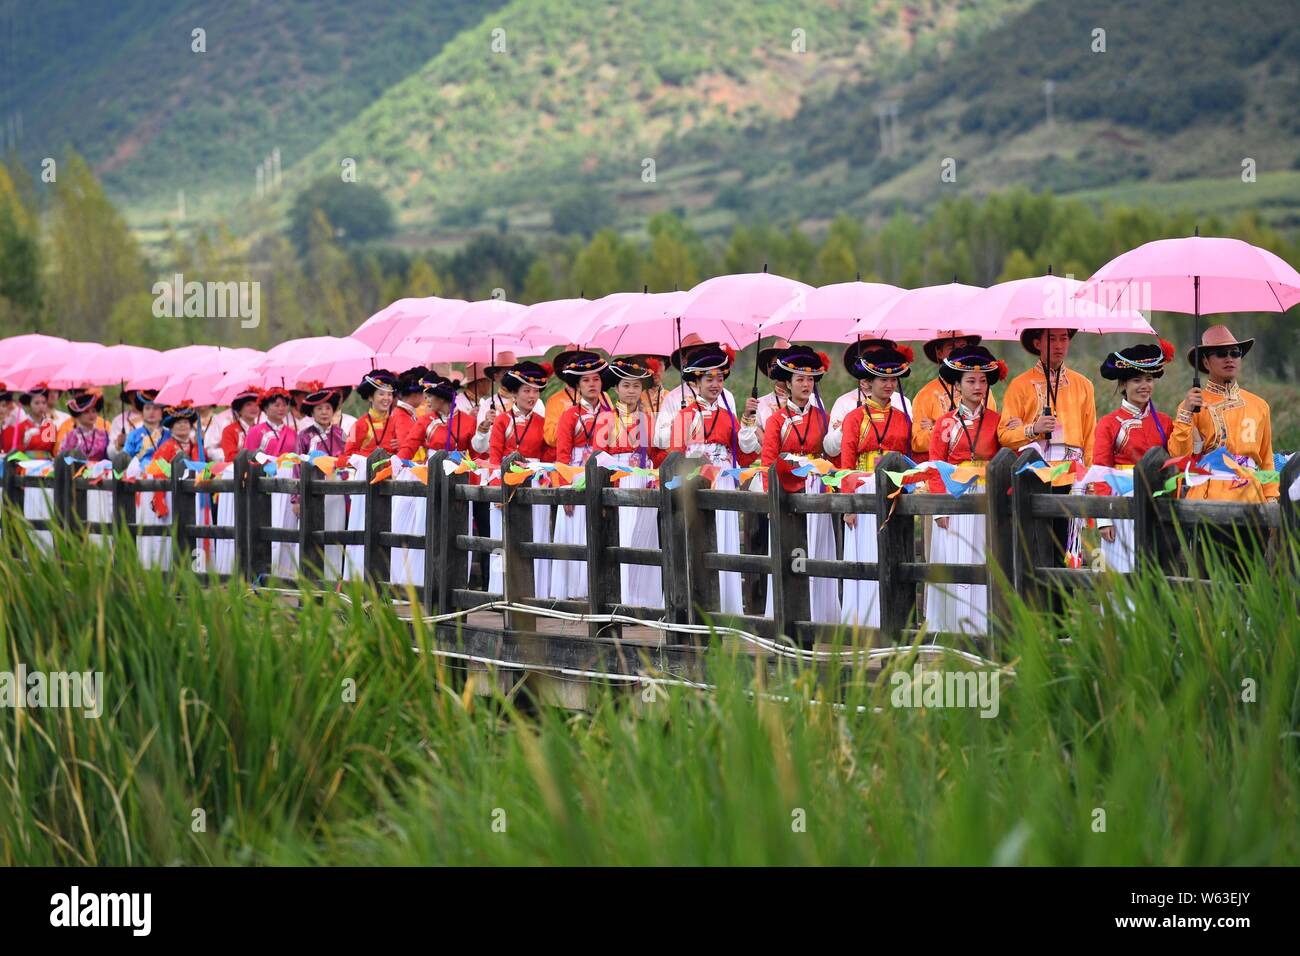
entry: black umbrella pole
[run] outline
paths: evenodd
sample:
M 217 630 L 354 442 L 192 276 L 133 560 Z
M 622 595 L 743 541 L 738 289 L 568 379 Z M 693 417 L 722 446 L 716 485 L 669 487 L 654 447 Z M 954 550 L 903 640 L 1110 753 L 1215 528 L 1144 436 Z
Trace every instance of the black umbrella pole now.
M 1199 317 L 1200 306 L 1199 301 L 1200 279 L 1199 275 L 1194 277 L 1194 334 L 1193 339 L 1195 352 L 1193 353 L 1195 357 L 1193 379 L 1193 388 L 1201 389 L 1200 370 L 1200 363 L 1201 359 L 1199 349 L 1200 344 Z M 1199 404 L 1189 410 L 1193 414 L 1199 412 L 1200 408 Z

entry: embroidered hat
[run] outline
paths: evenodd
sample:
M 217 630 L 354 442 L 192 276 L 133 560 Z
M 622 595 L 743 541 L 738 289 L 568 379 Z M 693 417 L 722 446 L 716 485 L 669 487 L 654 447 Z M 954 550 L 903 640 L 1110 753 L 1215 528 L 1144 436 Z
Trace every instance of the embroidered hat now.
M 729 376 L 734 360 L 734 351 L 729 347 L 715 342 L 701 343 L 689 345 L 684 342 L 682 348 L 673 352 L 670 358 L 671 364 L 680 371 L 683 380 L 689 382 L 698 381 L 699 377 L 708 371 L 721 371 L 724 377 Z
M 198 410 L 188 400 L 174 406 L 167 406 L 164 410 L 162 423 L 165 428 L 170 428 L 178 421 L 186 421 L 192 424 L 197 423 L 199 416 Z
M 517 392 L 523 385 L 530 385 L 539 388 L 544 388 L 549 381 L 553 373 L 553 366 L 549 363 L 541 363 L 525 360 L 508 367 L 502 379 L 502 386 L 512 393 Z
M 606 360 L 594 351 L 579 349 L 561 352 L 554 358 L 554 372 L 568 384 L 576 387 L 583 376 L 594 373 L 599 374 L 603 373 L 607 366 Z
M 69 393 L 66 400 L 68 411 L 75 416 L 93 409 L 96 413 L 102 411 L 104 404 L 102 392 L 98 389 L 87 389 L 85 390 L 75 390 Z
M 395 392 L 397 384 L 397 375 L 386 369 L 377 369 L 366 374 L 356 388 L 358 395 L 365 400 L 369 401 L 377 391 Z
M 775 381 L 789 382 L 795 374 L 808 374 L 819 380 L 829 369 L 830 361 L 825 353 L 816 351 L 807 345 L 797 344 L 783 350 L 773 357 L 768 376 Z
M 1149 374 L 1156 378 L 1163 376 L 1164 368 L 1174 357 L 1174 346 L 1161 338 L 1158 344 L 1142 343 L 1109 353 L 1100 365 L 1100 374 L 1102 378 L 1121 382 L 1142 374 Z
M 605 370 L 601 372 L 603 390 L 615 387 L 620 380 L 632 380 L 639 381 L 645 384 L 650 380 L 653 374 L 651 370 L 639 357 L 629 356 L 611 358 L 608 362 Z
M 912 357 L 910 349 L 891 348 L 886 346 L 878 346 L 870 349 L 856 350 L 854 363 L 849 370 L 854 377 L 859 379 L 878 378 L 904 378 L 910 375 L 910 370 Z
M 958 352 L 954 352 L 942 361 L 939 368 L 939 377 L 949 385 L 957 385 L 966 372 L 977 371 L 986 373 L 988 384 L 990 388 L 1007 377 L 1007 367 L 1004 362 L 998 359 L 984 346 L 972 346 Z

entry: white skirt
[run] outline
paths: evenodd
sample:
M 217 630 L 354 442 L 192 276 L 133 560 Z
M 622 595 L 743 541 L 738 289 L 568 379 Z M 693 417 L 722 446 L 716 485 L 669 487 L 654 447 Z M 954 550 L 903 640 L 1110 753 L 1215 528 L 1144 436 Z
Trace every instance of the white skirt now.
M 837 580 L 832 578 L 809 578 L 811 621 L 821 623 L 838 623 L 841 619 L 841 613 Z M 833 516 L 829 514 L 810 514 L 806 516 L 808 557 L 814 559 L 837 560 L 833 520 Z M 825 493 L 819 475 L 809 475 L 805 480 L 805 493 L 812 494 Z M 773 585 L 769 574 L 765 612 L 765 616 L 772 617 L 774 612 Z
M 661 566 L 622 564 L 620 570 L 622 603 L 627 606 L 661 608 L 664 604 Z M 658 510 L 653 508 L 633 507 L 620 507 L 618 511 L 619 547 L 657 549 L 659 545 L 657 518 Z M 630 474 L 620 479 L 619 488 L 642 489 L 649 487 L 649 476 Z M 615 456 L 624 467 L 636 465 L 637 454 Z
M 362 493 L 348 495 L 346 531 L 365 531 L 365 511 L 366 495 Z M 344 579 L 359 580 L 364 577 L 364 545 L 345 545 L 344 568 Z M 349 460 L 349 466 L 356 470 L 352 480 L 368 480 L 366 457 L 354 454 Z
M 843 584 L 842 615 L 841 620 L 847 624 L 868 628 L 880 628 L 879 581 L 844 579 Z M 850 528 L 845 525 L 843 561 L 878 562 L 877 517 L 873 514 L 857 514 L 855 527 Z M 858 494 L 872 494 L 876 491 L 874 475 L 862 481 L 857 490 Z
M 233 574 L 236 549 L 234 539 L 220 539 L 215 542 L 213 552 L 213 569 L 217 574 L 228 575 Z M 235 495 L 233 491 L 220 493 L 217 499 L 217 527 L 233 528 L 235 523 Z M 233 474 L 233 467 L 227 469 L 226 474 Z
M 326 495 L 324 501 L 324 530 L 333 531 L 343 530 L 346 522 L 346 511 L 345 496 L 336 494 Z M 327 545 L 324 549 L 324 562 L 323 575 L 328 580 L 336 580 L 342 575 L 344 562 L 343 545 Z M 326 480 L 339 480 L 336 476 L 332 475 Z
M 740 513 L 735 511 L 715 511 L 715 522 L 718 554 L 741 554 Z M 719 612 L 723 614 L 744 615 L 742 576 L 740 572 L 719 571 Z M 719 475 L 712 484 L 715 490 L 735 490 L 737 486 L 734 478 L 727 475 Z M 761 484 L 761 475 L 752 480 Z M 770 584 L 769 580 L 769 604 L 771 600 Z
M 170 536 L 142 536 L 137 538 L 138 556 L 143 567 L 169 570 L 172 549 Z M 153 527 L 163 525 L 170 525 L 172 513 L 172 496 L 170 492 L 164 493 L 168 512 L 166 519 L 159 518 L 154 509 L 154 492 L 137 493 L 137 524 L 142 527 Z
M 24 515 L 29 519 L 37 520 L 50 518 L 52 514 L 53 496 L 53 489 L 46 487 L 26 487 L 23 494 L 23 503 Z M 53 549 L 53 536 L 51 531 L 33 531 L 34 537 L 47 552 Z
M 392 498 L 391 529 L 392 533 L 409 534 L 424 536 L 426 530 L 427 510 L 427 500 L 425 496 L 415 497 L 400 496 Z M 424 548 L 393 547 L 391 551 L 390 581 L 395 584 L 422 585 L 424 580 L 425 552 Z M 398 463 L 391 479 L 395 481 L 417 481 L 412 468 Z
M 532 541 L 536 543 L 551 543 L 551 508 L 545 505 L 532 505 L 531 509 L 532 525 Z M 551 564 L 550 559 L 536 558 L 534 562 L 534 592 L 530 595 L 511 595 L 512 600 L 518 597 L 545 596 L 549 595 Z M 499 551 L 494 551 L 489 558 L 489 576 L 487 590 L 491 593 L 504 595 L 503 557 Z M 502 541 L 502 507 L 492 503 L 490 513 L 490 537 Z
M 585 561 L 552 560 L 546 596 L 553 600 L 579 600 L 586 599 L 588 592 L 587 565 Z M 585 505 L 575 505 L 570 516 L 564 506 L 557 506 L 553 539 L 554 543 L 563 544 L 587 545 Z
M 1113 524 L 1115 531 L 1115 539 L 1112 543 L 1101 538 L 1100 545 L 1106 569 L 1120 573 L 1130 573 L 1134 569 L 1134 521 L 1130 519 L 1116 519 Z M 1124 497 L 1132 497 L 1132 491 Z
M 98 522 L 111 523 L 113 519 L 113 495 L 111 491 L 87 489 L 86 494 L 86 522 Z M 89 540 L 97 544 L 111 542 L 111 537 L 94 533 L 89 535 Z
M 271 575 L 291 579 L 297 575 L 299 546 L 295 543 L 274 542 L 272 546 L 271 565 Z M 272 526 L 280 529 L 297 530 L 299 521 L 292 511 L 292 495 L 287 493 L 272 493 L 271 499 Z M 287 463 L 277 466 L 276 478 L 293 478 L 294 465 Z
M 925 588 L 926 629 L 931 632 L 983 635 L 987 633 L 987 586 L 963 584 L 927 584 Z M 934 523 L 931 544 L 931 563 L 985 564 L 986 520 L 983 515 L 951 515 L 947 517 L 949 527 L 945 529 Z

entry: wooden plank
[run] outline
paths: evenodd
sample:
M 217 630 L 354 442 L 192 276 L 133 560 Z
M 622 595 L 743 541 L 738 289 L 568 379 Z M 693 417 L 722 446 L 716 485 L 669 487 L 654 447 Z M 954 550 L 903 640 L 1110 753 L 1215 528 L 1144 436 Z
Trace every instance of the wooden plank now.
M 608 560 L 607 550 L 619 541 L 618 510 L 605 505 L 603 492 L 608 489 L 609 471 L 599 465 L 596 456 L 592 456 L 585 465 L 587 574 L 588 580 L 588 601 L 591 614 L 608 614 L 620 601 L 620 565 L 615 561 Z M 591 633 L 594 637 L 602 625 L 591 624 Z
M 682 483 L 684 494 L 681 500 L 685 525 L 683 530 L 686 552 L 685 559 L 689 591 L 690 622 L 701 623 L 706 615 L 717 612 L 720 605 L 720 585 L 718 575 L 705 567 L 704 559 L 706 554 L 718 551 L 715 513 L 700 508 L 697 496 L 704 483 L 703 476 L 697 476 Z M 682 468 L 688 472 L 696 466 L 692 459 L 685 459 Z
M 1031 516 L 1035 518 L 1104 518 L 1116 520 L 1132 519 L 1134 512 L 1133 499 L 1128 497 L 1087 495 L 1054 496 L 1050 495 L 1035 495 L 1031 500 Z
M 467 482 L 469 476 L 462 474 L 442 475 L 439 496 L 439 508 L 442 524 L 439 530 L 436 548 L 438 556 L 438 605 L 445 614 L 458 606 L 454 602 L 454 592 L 467 588 L 469 572 L 466 554 L 456 548 L 456 535 L 468 528 L 470 504 L 456 494 L 456 489 Z M 426 561 L 432 557 L 433 548 L 426 551 Z
M 1011 513 L 1014 530 L 1013 584 L 1016 592 L 1029 601 L 1037 597 L 1037 580 L 1035 573 L 1037 567 L 1050 564 L 1050 538 L 1042 532 L 1040 521 L 1033 517 L 1032 498 L 1046 486 L 1033 472 L 1020 473 L 1022 468 L 1044 463 L 1038 450 L 1030 448 L 1023 451 L 1014 464 L 1011 480 L 1012 492 L 1012 504 Z
M 270 529 L 273 523 L 270 492 L 262 490 L 260 479 L 263 470 L 251 453 L 247 453 L 244 485 L 246 494 L 247 508 L 247 561 L 248 575 L 251 580 L 257 580 L 269 574 L 271 567 L 272 542 L 265 534 L 265 529 Z
M 532 507 L 517 500 L 516 493 L 520 486 L 506 486 L 503 481 L 501 488 L 502 498 L 501 524 L 502 528 L 502 563 L 504 598 L 507 602 L 518 603 L 536 596 L 536 585 L 534 559 L 524 555 L 523 546 L 533 542 L 533 524 Z M 535 630 L 539 617 L 520 611 L 509 611 L 505 622 L 512 630 Z M 509 474 L 513 465 L 524 460 L 518 452 L 513 452 L 501 462 L 501 474 Z
M 684 472 L 685 458 L 680 452 L 672 451 L 662 462 L 659 471 L 660 476 L 658 525 L 662 564 L 661 570 L 668 618 L 676 623 L 686 623 L 690 616 L 690 595 L 688 583 L 688 568 L 681 556 L 685 553 L 686 517 L 683 505 L 686 489 L 671 490 L 668 486 L 676 476 Z
M 1003 447 L 990 461 L 986 470 L 986 561 L 989 579 L 988 600 L 988 624 L 990 637 L 1000 645 L 1009 636 L 1010 624 L 1009 598 L 1011 592 L 1014 561 L 1014 540 L 1011 491 L 1013 474 L 1017 455 L 1009 449 Z
M 379 532 L 391 532 L 392 500 L 390 496 L 378 493 L 378 485 L 369 483 L 377 463 L 388 460 L 390 454 L 378 447 L 367 459 L 365 471 L 367 486 L 365 501 L 365 534 L 363 546 L 363 562 L 365 578 L 375 586 L 388 581 L 391 575 L 391 552 L 389 547 L 383 546 L 378 538 Z
M 770 503 L 768 495 L 764 492 L 743 490 L 717 490 L 703 487 L 696 491 L 696 505 L 702 510 L 719 510 L 758 513 L 767 514 Z
M 425 555 L 422 585 L 423 605 L 428 614 L 436 614 L 442 610 L 438 571 L 439 559 L 437 544 L 442 523 L 442 486 L 445 478 L 443 463 L 447 456 L 445 451 L 439 450 L 429 456 L 427 464 L 427 480 L 424 486 L 426 509 L 423 547 Z
M 1165 479 L 1163 472 L 1168 456 L 1163 448 L 1150 448 L 1134 469 L 1134 550 L 1136 562 L 1152 562 L 1166 573 L 1172 572 L 1176 561 L 1176 547 L 1172 528 L 1161 518 L 1158 506 L 1162 500 L 1155 497 L 1155 492 L 1163 490 Z
M 173 575 L 180 574 L 191 568 L 196 548 L 195 538 L 185 530 L 197 524 L 197 497 L 193 492 L 193 481 L 184 481 L 183 476 L 186 470 L 182 463 L 174 460 L 172 464 L 172 480 L 173 484 L 171 516 L 171 524 L 174 534 L 174 549 L 171 567 Z
M 299 521 L 298 536 L 300 573 L 309 580 L 319 582 L 324 580 L 324 552 L 319 536 L 325 525 L 325 497 L 320 488 L 325 483 L 316 477 L 321 474 L 314 463 L 309 461 L 300 464 L 299 485 Z

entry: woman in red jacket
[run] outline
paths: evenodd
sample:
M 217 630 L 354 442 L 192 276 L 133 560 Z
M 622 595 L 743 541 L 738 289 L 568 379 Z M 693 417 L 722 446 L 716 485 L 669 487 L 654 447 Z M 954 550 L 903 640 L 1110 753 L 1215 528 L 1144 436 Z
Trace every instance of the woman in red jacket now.
M 817 382 L 829 369 L 829 357 L 804 345 L 796 344 L 778 352 L 771 360 L 769 375 L 775 381 L 787 383 L 788 395 L 769 415 L 764 431 L 761 461 L 765 468 L 775 465 L 778 478 L 786 492 L 822 493 L 824 489 L 819 474 L 814 473 L 805 478 L 792 474 L 797 465 L 784 457 L 789 454 L 818 459 L 824 456 L 823 440 L 827 433 L 829 418 L 817 392 Z M 837 579 L 809 578 L 812 621 L 837 624 L 841 616 Z M 835 560 L 836 552 L 833 520 L 830 514 L 809 514 L 807 518 L 808 557 Z M 773 591 L 769 581 L 766 614 L 772 615 Z
M 169 434 L 154 453 L 153 463 L 168 462 L 171 468 L 182 468 L 185 461 L 207 461 L 197 434 L 199 411 L 188 402 L 165 408 L 162 424 Z M 165 570 L 170 567 L 172 547 L 168 538 L 141 539 L 149 546 L 147 552 L 153 564 Z M 160 524 L 171 524 L 172 496 L 170 492 L 156 491 L 149 498 L 148 504 Z M 206 569 L 207 539 L 196 549 L 194 570 L 202 572 Z M 203 523 L 202 514 L 196 511 L 197 523 Z
M 998 436 L 1000 413 L 988 406 L 992 387 L 1007 376 L 1006 366 L 982 346 L 968 346 L 949 355 L 940 365 L 939 376 L 955 389 L 956 406 L 940 417 L 933 427 L 929 455 L 931 461 L 970 465 L 980 471 L 1001 447 Z M 987 586 L 962 584 L 926 584 L 925 601 L 927 629 L 933 632 L 987 634 Z M 931 545 L 931 560 L 937 563 L 985 564 L 985 520 L 984 515 L 936 516 Z
M 540 397 L 553 372 L 550 364 L 522 361 L 508 367 L 502 375 L 500 386 L 509 396 L 506 409 L 497 414 L 491 423 L 488 446 L 490 475 L 489 484 L 501 484 L 501 462 L 515 452 L 529 462 L 554 462 L 555 448 L 546 443 L 544 431 L 545 416 Z M 549 543 L 551 539 L 551 508 L 545 505 L 532 505 L 532 541 Z M 549 589 L 550 559 L 536 558 L 534 563 L 534 596 L 546 595 Z M 492 554 L 489 561 L 488 592 L 504 593 L 502 555 Z M 490 537 L 502 539 L 501 506 L 493 503 L 490 512 Z
M 340 465 L 346 464 L 357 476 L 368 477 L 366 459 L 380 447 L 392 455 L 397 452 L 396 435 L 391 425 L 390 412 L 398 376 L 386 369 L 378 369 L 366 374 L 356 388 L 357 394 L 368 403 L 367 412 L 356 419 L 344 447 Z M 362 545 L 346 545 L 343 577 L 351 579 L 360 579 L 364 573 L 364 554 Z M 365 494 L 348 495 L 347 531 L 360 531 L 365 529 Z
M 893 346 L 877 345 L 864 349 L 855 344 L 846 349 L 844 361 L 853 376 L 863 382 L 864 401 L 844 418 L 841 429 L 840 468 L 871 473 L 857 488 L 857 493 L 875 493 L 874 469 L 881 454 L 892 451 L 907 455 L 911 452 L 912 426 L 906 411 L 892 403 L 892 397 L 910 371 L 910 361 L 903 352 Z M 842 621 L 852 625 L 875 628 L 880 627 L 879 586 L 877 581 L 846 579 L 843 584 Z M 874 562 L 878 560 L 876 519 L 874 514 L 845 514 L 844 561 Z
M 1157 410 L 1153 398 L 1155 381 L 1163 375 L 1164 367 L 1174 356 L 1172 343 L 1160 340 L 1159 344 L 1140 344 L 1108 354 L 1099 369 L 1102 378 L 1116 382 L 1121 396 L 1120 408 L 1101 418 L 1095 430 L 1093 465 L 1130 471 L 1152 447 L 1166 448 L 1173 424 L 1170 416 Z M 1097 523 L 1102 540 L 1101 547 L 1106 567 L 1116 572 L 1130 572 L 1133 567 L 1133 520 L 1108 521 L 1100 518 Z
M 662 451 L 651 448 L 654 421 L 642 402 L 643 387 L 653 379 L 653 370 L 640 357 L 618 357 L 610 359 L 601 378 L 606 390 L 613 390 L 613 406 L 599 415 L 593 441 L 607 467 L 624 469 L 657 467 L 662 458 Z M 663 608 L 662 570 L 658 566 L 622 564 L 620 573 L 622 601 L 624 605 Z M 621 547 L 658 549 L 657 508 L 620 507 L 618 511 L 619 543 Z M 618 481 L 621 488 L 640 489 L 653 487 L 650 476 L 629 474 Z
M 600 414 L 610 408 L 602 390 L 607 361 L 597 353 L 584 350 L 572 350 L 557 357 L 556 374 L 577 392 L 577 401 L 562 412 L 557 425 L 556 442 L 556 462 L 572 466 L 582 466 L 597 449 L 593 439 Z M 569 561 L 553 561 L 551 570 L 548 596 L 555 600 L 585 599 L 589 590 L 585 562 Z M 567 504 L 557 510 L 553 540 L 557 543 L 586 545 L 586 507 Z

